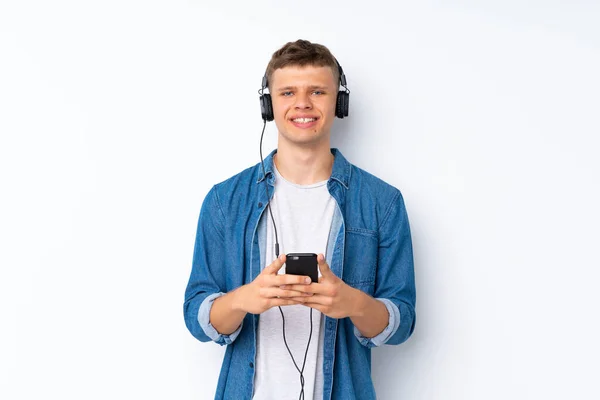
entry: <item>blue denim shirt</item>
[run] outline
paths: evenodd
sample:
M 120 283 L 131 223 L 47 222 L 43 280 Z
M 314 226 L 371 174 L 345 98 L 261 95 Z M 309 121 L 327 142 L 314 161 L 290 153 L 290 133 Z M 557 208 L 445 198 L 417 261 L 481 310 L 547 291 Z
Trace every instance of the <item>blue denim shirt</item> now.
M 371 348 L 384 344 L 399 344 L 408 339 L 414 330 L 416 298 L 412 248 L 408 217 L 400 191 L 374 176 L 349 163 L 337 149 L 330 149 L 335 158 L 332 173 L 327 183 L 328 190 L 337 203 L 326 251 L 327 261 L 333 273 L 349 285 L 363 291 L 384 303 L 390 315 L 389 324 L 382 333 L 373 338 L 364 338 L 348 318 L 336 319 L 325 316 L 323 367 L 324 399 L 376 399 L 371 376 Z M 207 320 L 213 300 L 219 296 L 251 282 L 257 277 L 265 263 L 266 214 L 267 198 L 262 168 L 258 163 L 212 188 L 205 198 L 200 212 L 190 278 L 185 292 L 184 315 L 186 324 L 193 336 L 204 342 L 212 340 L 227 346 L 214 399 L 251 399 L 253 391 L 258 315 L 247 314 L 239 328 L 230 335 L 220 335 Z M 266 181 L 271 187 L 269 194 L 274 194 L 273 156 L 276 150 L 265 159 Z

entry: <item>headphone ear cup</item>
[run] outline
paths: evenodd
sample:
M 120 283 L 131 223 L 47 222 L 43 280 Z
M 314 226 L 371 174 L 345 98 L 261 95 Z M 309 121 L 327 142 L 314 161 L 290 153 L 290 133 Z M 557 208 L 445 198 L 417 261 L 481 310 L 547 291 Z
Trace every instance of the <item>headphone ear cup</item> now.
M 338 91 L 336 102 L 335 116 L 339 118 L 343 118 L 342 111 L 342 101 L 343 103 L 342 92 L 340 91 Z
M 338 91 L 338 93 L 336 103 L 336 117 L 341 118 L 348 116 L 349 112 L 349 95 L 347 92 L 343 91 Z
M 271 97 L 270 94 L 266 93 L 260 96 L 260 102 L 262 119 L 266 121 L 272 121 L 274 118 L 272 103 Z

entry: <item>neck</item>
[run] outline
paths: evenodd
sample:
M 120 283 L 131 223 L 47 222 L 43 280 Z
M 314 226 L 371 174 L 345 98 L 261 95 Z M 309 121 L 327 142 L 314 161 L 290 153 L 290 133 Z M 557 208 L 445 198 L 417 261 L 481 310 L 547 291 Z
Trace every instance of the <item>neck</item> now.
M 334 157 L 330 150 L 329 143 L 325 146 L 311 147 L 300 147 L 296 146 L 292 147 L 284 146 L 280 143 L 273 160 L 277 169 L 283 178 L 293 183 L 301 185 L 307 185 L 327 180 L 331 176 L 333 165 Z

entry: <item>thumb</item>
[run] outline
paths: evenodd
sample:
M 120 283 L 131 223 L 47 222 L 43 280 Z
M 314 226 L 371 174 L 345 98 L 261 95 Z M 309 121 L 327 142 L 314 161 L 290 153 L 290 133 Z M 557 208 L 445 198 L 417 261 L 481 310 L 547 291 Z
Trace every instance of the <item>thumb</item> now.
M 317 257 L 317 258 L 319 269 L 323 277 L 328 277 L 334 275 L 326 261 L 324 256 L 321 252 Z
M 269 274 L 276 274 L 286 261 L 286 256 L 285 254 L 281 254 L 278 258 L 274 260 L 271 264 L 264 269 L 263 272 Z

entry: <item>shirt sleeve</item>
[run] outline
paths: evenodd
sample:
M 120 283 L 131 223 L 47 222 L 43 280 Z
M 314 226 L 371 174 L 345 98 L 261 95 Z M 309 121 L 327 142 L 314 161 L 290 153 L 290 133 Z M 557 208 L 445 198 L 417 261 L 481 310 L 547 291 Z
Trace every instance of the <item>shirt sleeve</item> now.
M 403 198 L 400 192 L 397 188 L 386 208 L 385 215 L 379 228 L 379 243 L 374 298 L 384 302 L 390 315 L 388 325 L 383 332 L 370 340 L 364 340 L 357 336 L 360 342 L 367 347 L 377 346 L 382 344 L 395 345 L 402 343 L 408 339 L 414 331 L 416 319 L 415 307 L 416 303 L 416 294 L 412 243 L 409 222 Z
M 226 238 L 227 226 L 224 214 L 219 202 L 217 187 L 213 186 L 203 201 L 199 216 L 190 277 L 185 293 L 184 306 L 184 317 L 187 328 L 194 337 L 203 342 L 214 341 L 221 345 L 230 344 L 237 336 L 236 331 L 230 335 L 220 335 L 210 323 L 210 310 L 215 299 L 232 289 L 227 280 L 227 274 L 229 262 L 226 249 Z
M 391 300 L 383 298 L 375 298 L 384 304 L 388 310 L 389 316 L 388 324 L 383 331 L 374 337 L 370 338 L 361 335 L 360 331 L 354 325 L 354 334 L 355 336 L 363 346 L 371 348 L 380 346 L 386 343 L 396 332 L 400 324 L 400 314 L 398 308 Z
M 224 295 L 226 293 L 218 292 L 220 293 L 215 293 L 208 296 L 204 299 L 200 306 L 198 314 L 198 321 L 200 326 L 209 338 L 220 345 L 229 345 L 236 339 L 242 329 L 243 321 L 237 329 L 232 333 L 228 335 L 221 334 L 214 328 L 210 322 L 210 313 L 214 300 Z

